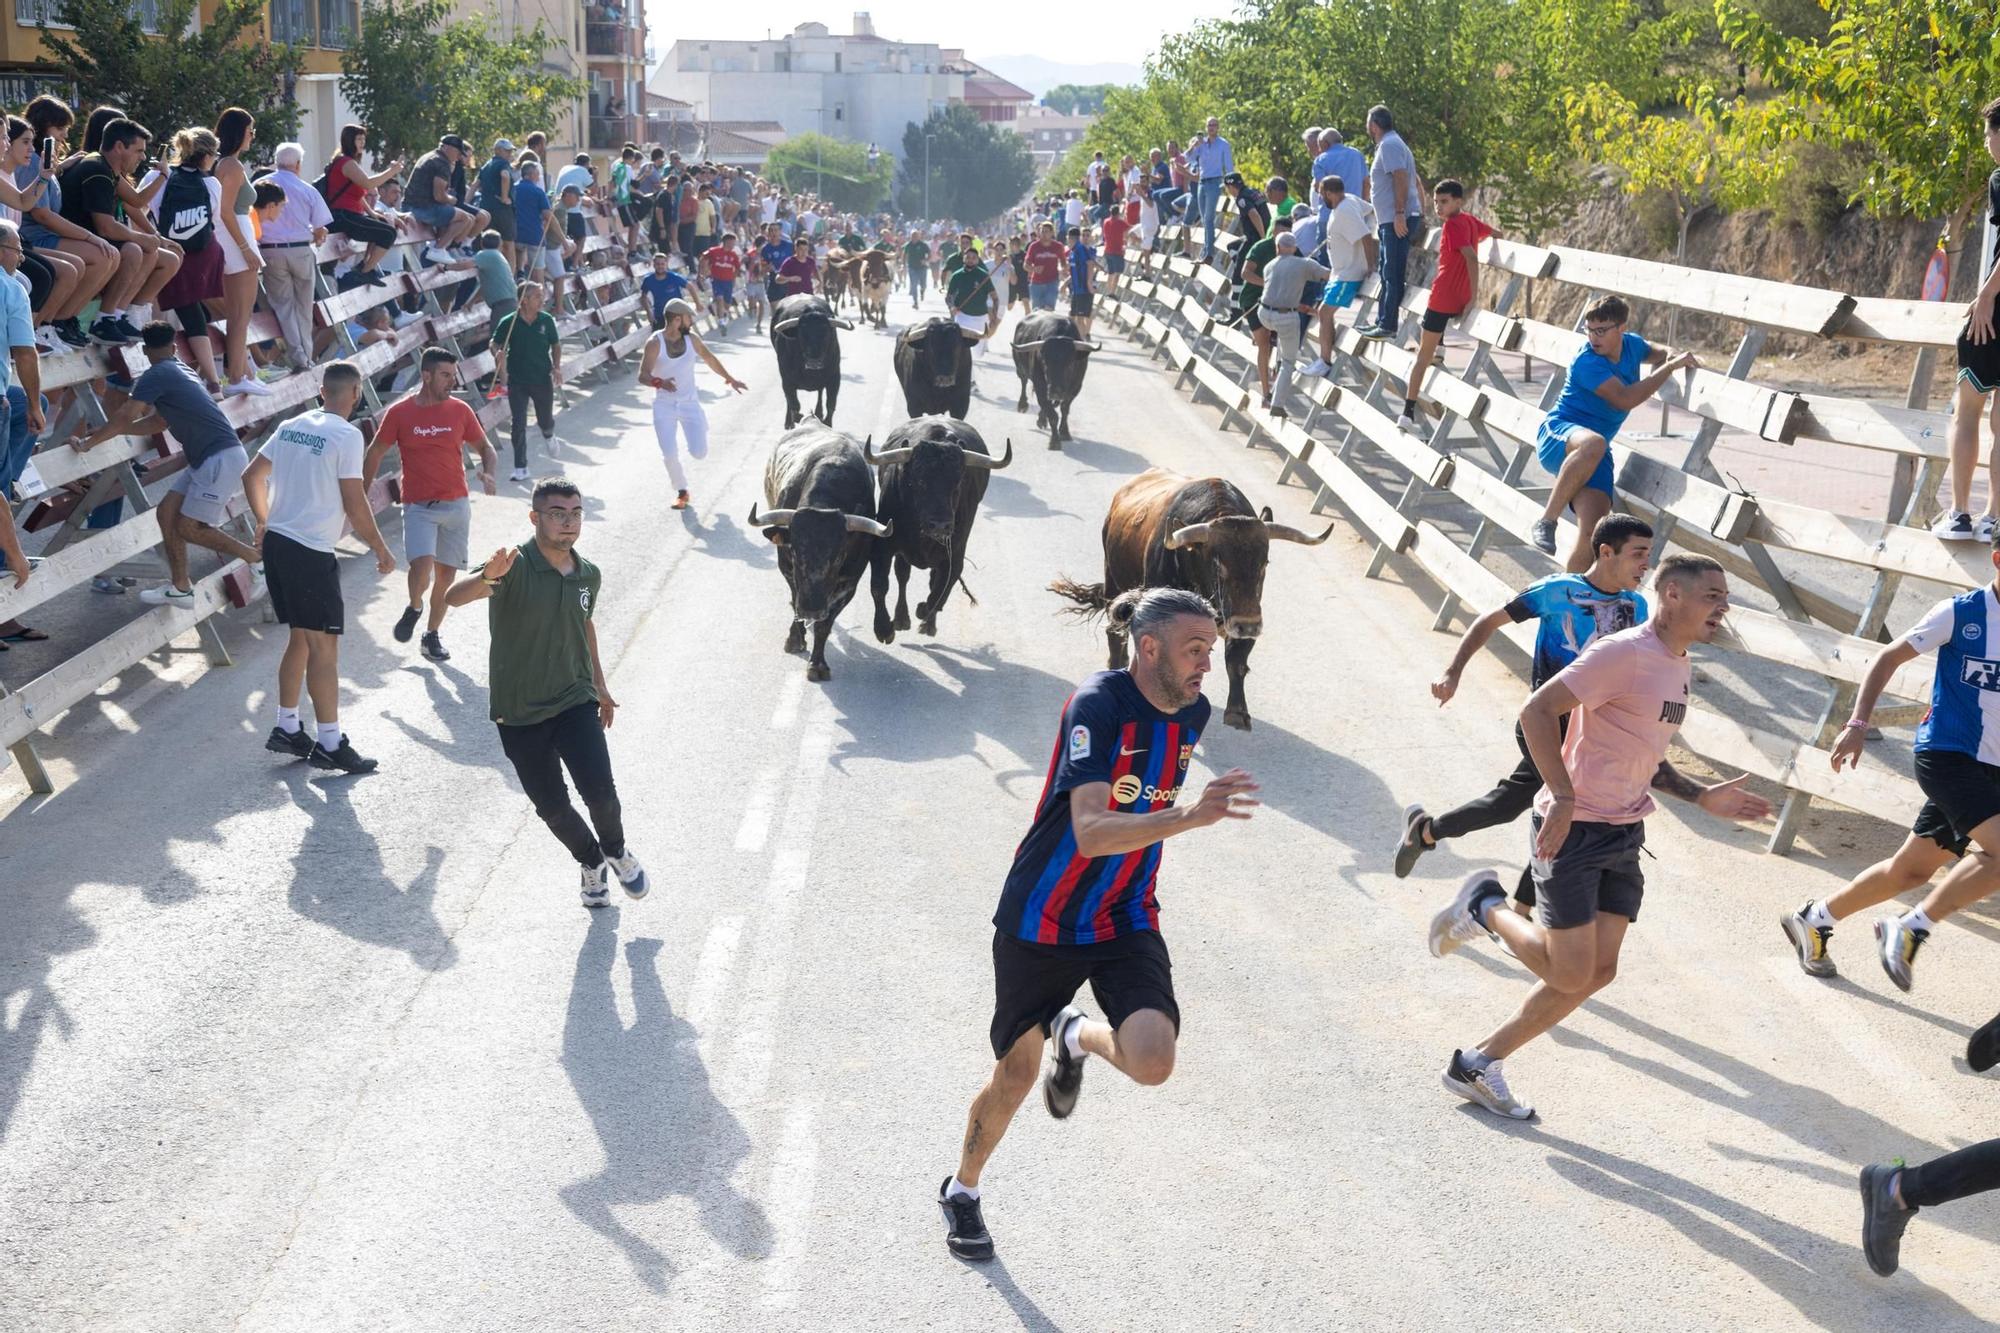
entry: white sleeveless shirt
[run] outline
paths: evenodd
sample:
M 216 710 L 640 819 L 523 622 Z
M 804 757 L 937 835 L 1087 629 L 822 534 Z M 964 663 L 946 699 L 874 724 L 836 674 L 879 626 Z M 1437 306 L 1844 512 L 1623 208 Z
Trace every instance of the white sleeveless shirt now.
M 688 334 L 683 340 L 683 349 L 678 357 L 670 352 L 666 331 L 662 330 L 655 334 L 659 349 L 655 362 L 654 374 L 656 378 L 673 381 L 675 388 L 656 390 L 657 398 L 681 405 L 698 405 L 700 400 L 695 388 L 696 356 L 693 334 Z

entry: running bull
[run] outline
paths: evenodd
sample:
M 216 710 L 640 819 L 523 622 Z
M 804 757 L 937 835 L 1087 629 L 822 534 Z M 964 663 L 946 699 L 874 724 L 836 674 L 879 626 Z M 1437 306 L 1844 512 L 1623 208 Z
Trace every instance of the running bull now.
M 789 653 L 804 652 L 806 625 L 814 629 L 807 679 L 820 682 L 831 678 L 824 651 L 832 623 L 853 597 L 878 541 L 891 537 L 891 526 L 876 521 L 874 481 L 864 454 L 848 437 L 821 425 L 806 425 L 784 434 L 774 448 L 765 476 L 765 500 L 772 508 L 760 513 L 753 502 L 749 523 L 777 547 L 778 564 L 790 591 L 792 619 L 784 650 Z
M 1317 546 L 1331 535 L 1333 524 L 1316 537 L 1274 521 L 1269 506 L 1256 512 L 1239 488 L 1219 478 L 1191 479 L 1157 467 L 1134 478 L 1114 495 L 1103 527 L 1104 581 L 1087 585 L 1060 578 L 1049 588 L 1072 601 L 1078 614 L 1089 617 L 1103 613 L 1121 592 L 1144 586 L 1172 586 L 1199 592 L 1217 608 L 1229 685 L 1224 723 L 1242 730 L 1252 729 L 1244 693 L 1248 657 L 1263 627 L 1261 599 L 1270 543 L 1275 540 Z M 1107 629 L 1110 668 L 1127 665 L 1127 646 L 1121 630 Z
M 893 279 L 890 256 L 885 252 L 871 248 L 849 262 L 849 284 L 856 292 L 861 315 L 879 328 L 885 327 L 887 303 L 891 292 Z
M 967 541 L 991 471 L 1007 467 L 1012 457 L 1010 440 L 1001 459 L 993 459 L 977 430 L 962 420 L 934 414 L 899 425 L 889 435 L 881 452 L 865 446 L 864 457 L 878 469 L 879 515 L 893 531 L 893 536 L 875 543 L 871 566 L 871 590 L 875 605 L 874 632 L 880 643 L 893 643 L 896 631 L 912 627 L 907 602 L 907 584 L 912 566 L 930 571 L 930 595 L 917 606 L 917 631 L 925 636 L 936 635 L 936 618 L 955 583 L 962 588 Z M 896 612 L 892 621 L 886 604 L 891 558 L 897 582 Z M 956 339 L 958 331 L 947 324 L 947 329 Z
M 836 329 L 853 329 L 853 323 L 835 318 L 825 299 L 808 293 L 783 298 L 775 309 L 770 332 L 787 406 L 784 428 L 790 431 L 804 416 L 799 399 L 801 391 L 817 392 L 819 398 L 812 414 L 823 423 L 831 426 L 840 389 L 840 351 Z
M 1088 354 L 1102 348 L 1081 338 L 1074 320 L 1047 312 L 1028 315 L 1016 328 L 1011 348 L 1021 388 L 1017 411 L 1027 410 L 1029 388 L 1032 384 L 1038 408 L 1037 425 L 1049 429 L 1049 449 L 1059 450 L 1063 441 L 1070 439 L 1069 408 L 1081 389 L 1088 363 Z
M 942 413 L 962 420 L 968 415 L 973 378 L 971 345 L 955 322 L 945 317 L 934 317 L 906 327 L 898 334 L 894 354 L 894 366 L 911 418 Z

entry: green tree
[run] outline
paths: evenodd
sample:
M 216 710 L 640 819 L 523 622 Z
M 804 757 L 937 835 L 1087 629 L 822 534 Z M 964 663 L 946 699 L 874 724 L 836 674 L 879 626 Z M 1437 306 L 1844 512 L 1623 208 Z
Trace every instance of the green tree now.
M 547 69 L 548 53 L 565 49 L 541 24 L 506 41 L 495 36 L 486 17 L 451 20 L 450 0 L 364 0 L 360 34 L 342 56 L 341 91 L 370 132 L 370 150 L 380 157 L 428 151 L 445 133 L 458 133 L 479 148 L 502 135 L 519 138 L 533 131 L 551 129 L 565 108 L 587 95 L 585 81 Z
M 888 199 L 895 172 L 894 158 L 882 153 L 871 166 L 865 146 L 816 133 L 807 133 L 788 139 L 769 152 L 763 174 L 766 178 L 780 184 L 786 192 L 812 191 L 843 212 L 874 212 Z
M 1105 83 L 1084 85 L 1064 83 L 1051 88 L 1046 92 L 1042 100 L 1045 106 L 1063 115 L 1090 115 L 1101 112 L 1108 94 L 1116 85 Z
M 177 35 L 167 38 L 146 34 L 136 16 L 139 9 L 128 0 L 65 0 L 57 18 L 73 32 L 41 27 L 41 35 L 58 73 L 76 82 L 82 108 L 116 104 L 163 141 L 182 127 L 213 125 L 218 111 L 233 104 L 254 110 L 260 125 L 255 155 L 294 135 L 302 112 L 285 94 L 287 76 L 300 70 L 300 57 L 290 47 L 269 45 L 261 40 L 265 0 L 219 0 L 212 17 L 197 23 L 197 0 L 161 0 L 157 12 L 157 32 Z
M 928 160 L 930 173 L 928 215 L 976 223 L 996 217 L 1021 199 L 1035 182 L 1033 158 L 1021 136 L 980 121 L 975 111 L 960 104 L 933 113 L 921 124 L 908 122 L 904 135 L 902 180 L 896 197 L 900 211 L 921 216 L 925 213 L 924 163 Z

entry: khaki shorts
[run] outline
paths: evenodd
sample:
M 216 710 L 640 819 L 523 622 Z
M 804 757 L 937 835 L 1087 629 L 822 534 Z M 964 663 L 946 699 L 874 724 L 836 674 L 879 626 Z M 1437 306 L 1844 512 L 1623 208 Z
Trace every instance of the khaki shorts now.
M 410 562 L 427 557 L 453 569 L 468 568 L 470 507 L 469 496 L 455 499 L 404 504 L 404 557 Z

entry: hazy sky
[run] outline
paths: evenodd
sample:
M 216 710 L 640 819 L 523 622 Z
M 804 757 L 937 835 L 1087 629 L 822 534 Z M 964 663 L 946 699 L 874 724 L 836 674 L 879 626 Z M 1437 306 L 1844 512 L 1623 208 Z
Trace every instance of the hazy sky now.
M 1028 54 L 1066 63 L 1143 62 L 1163 32 L 1177 31 L 1204 17 L 1225 17 L 1234 9 L 1233 0 L 1153 0 L 1143 5 L 1076 3 L 1072 0 L 1009 0 L 993 5 L 949 5 L 913 0 L 863 0 L 765 6 L 752 18 L 727 6 L 707 9 L 650 0 L 651 42 L 659 53 L 681 37 L 747 39 L 788 31 L 801 22 L 819 21 L 836 33 L 850 32 L 852 14 L 859 9 L 872 14 L 876 33 L 888 39 L 963 47 L 973 57 Z

